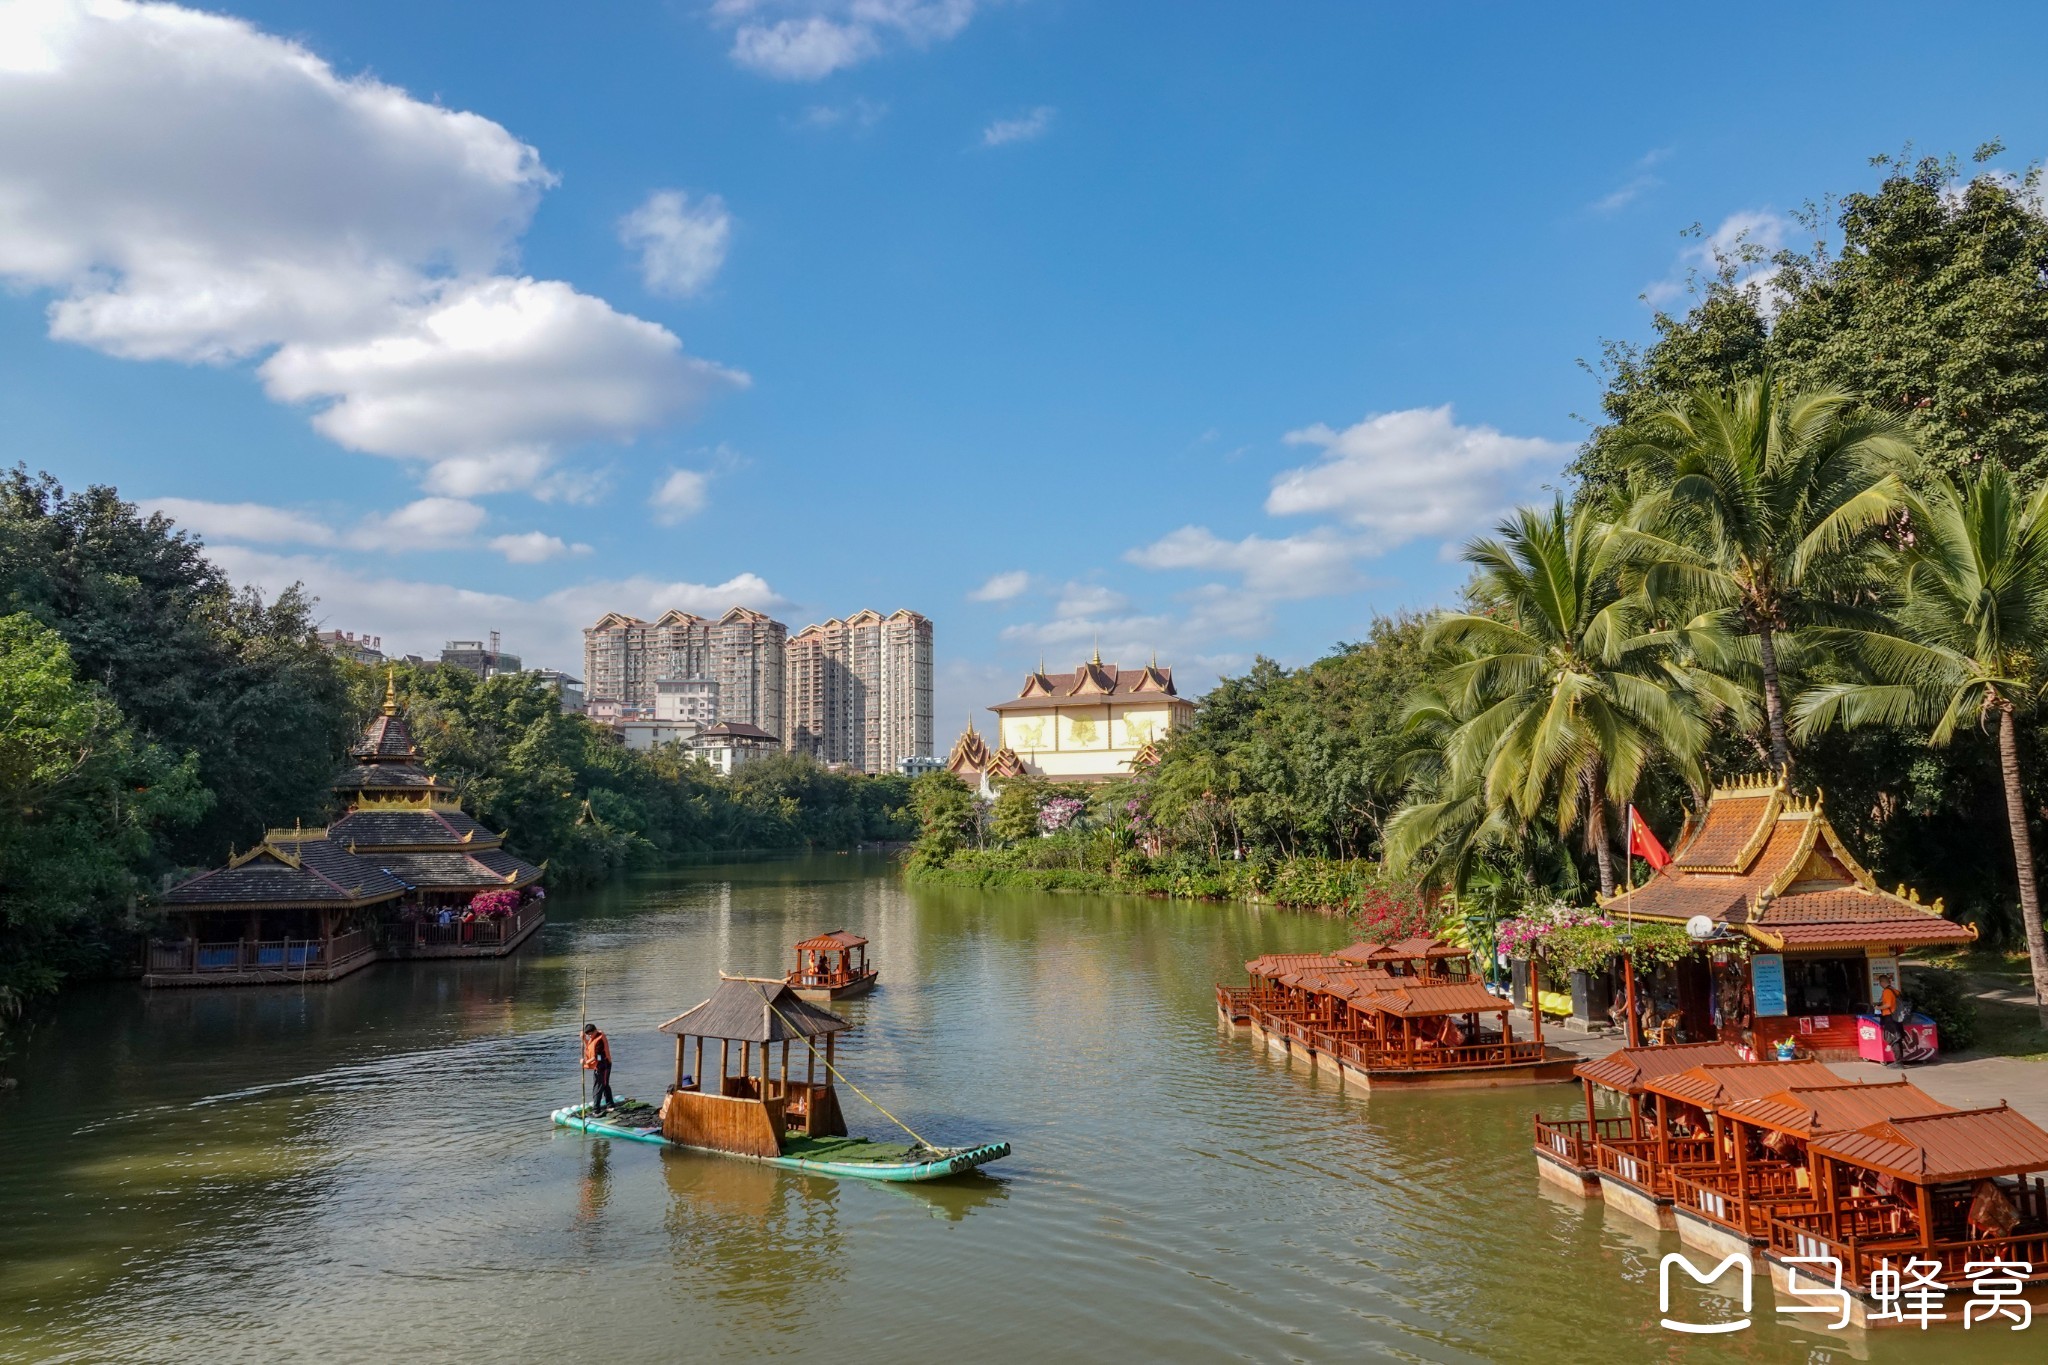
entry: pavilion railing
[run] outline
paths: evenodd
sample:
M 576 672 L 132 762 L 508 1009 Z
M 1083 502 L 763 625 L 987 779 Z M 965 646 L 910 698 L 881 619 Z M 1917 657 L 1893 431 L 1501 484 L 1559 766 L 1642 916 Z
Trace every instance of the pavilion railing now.
M 498 946 L 515 940 L 529 927 L 544 918 L 544 909 L 538 902 L 519 906 L 512 915 L 503 917 L 479 917 L 466 923 L 453 919 L 445 925 L 433 920 L 402 922 L 392 931 L 402 936 L 414 947 Z
M 180 941 L 152 940 L 147 947 L 146 970 L 150 975 L 200 975 L 263 972 L 287 976 L 339 967 L 371 951 L 374 943 L 366 930 L 352 930 L 325 940 L 288 938 L 271 940 L 249 939 L 203 942 L 192 938 Z
M 1590 1126 L 1585 1119 L 1549 1120 L 1537 1113 L 1534 1117 L 1534 1146 L 1557 1156 L 1581 1170 L 1592 1165 L 1592 1143 L 1597 1140 L 1624 1140 L 1631 1136 L 1631 1122 L 1627 1116 L 1597 1118 Z
M 1500 1041 L 1468 1045 L 1409 1048 L 1345 1042 L 1336 1044 L 1331 1050 L 1341 1059 L 1366 1070 L 1402 1070 L 1415 1071 L 1539 1062 L 1548 1058 L 1547 1045 L 1530 1040 L 1510 1042 Z

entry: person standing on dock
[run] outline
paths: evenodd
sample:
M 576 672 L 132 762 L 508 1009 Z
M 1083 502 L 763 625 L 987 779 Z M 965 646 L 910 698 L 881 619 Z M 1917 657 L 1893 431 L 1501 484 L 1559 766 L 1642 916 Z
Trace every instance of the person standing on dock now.
M 617 1101 L 610 1088 L 609 1080 L 612 1069 L 612 1059 L 606 1035 L 593 1023 L 585 1023 L 583 1030 L 583 1068 L 594 1073 L 594 1083 L 591 1104 L 592 1111 L 615 1107 Z

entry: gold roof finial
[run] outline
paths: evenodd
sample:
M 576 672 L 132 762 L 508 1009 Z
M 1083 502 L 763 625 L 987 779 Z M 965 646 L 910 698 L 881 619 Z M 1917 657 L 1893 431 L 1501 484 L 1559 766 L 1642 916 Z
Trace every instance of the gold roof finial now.
M 394 716 L 398 708 L 397 697 L 395 687 L 395 667 L 387 670 L 387 689 L 381 709 L 382 714 L 386 716 Z
M 1102 663 L 1099 650 L 1099 632 L 1097 632 L 1094 638 L 1094 645 L 1091 660 L 1091 666 L 1099 667 Z

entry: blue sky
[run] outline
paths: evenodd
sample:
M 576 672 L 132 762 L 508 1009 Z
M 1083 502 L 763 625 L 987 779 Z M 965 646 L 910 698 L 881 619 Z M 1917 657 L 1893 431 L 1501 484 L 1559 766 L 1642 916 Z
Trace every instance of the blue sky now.
M 0 418 L 8 457 L 164 507 L 202 533 L 231 573 L 270 589 L 304 579 L 331 623 L 419 653 L 496 628 L 531 663 L 580 668 L 580 627 L 602 611 L 761 605 L 795 626 L 863 607 L 920 609 L 937 623 L 941 744 L 1039 659 L 1159 655 L 1197 689 L 1260 653 L 1304 663 L 1388 611 L 1446 600 L 1462 578 L 1454 545 L 1555 480 L 1598 396 L 1579 359 L 1649 330 L 1644 296 L 1675 297 L 1697 249 L 1684 227 L 1797 240 L 1785 215 L 1810 196 L 1869 185 L 1868 156 L 1904 146 L 1963 154 L 1995 135 L 2015 169 L 2043 149 L 2045 13 L 2033 7 L 1450 7 L 1343 4 L 1084 4 L 1071 0 L 726 0 L 644 5 L 257 3 L 195 11 L 26 0 L 0 8 Z

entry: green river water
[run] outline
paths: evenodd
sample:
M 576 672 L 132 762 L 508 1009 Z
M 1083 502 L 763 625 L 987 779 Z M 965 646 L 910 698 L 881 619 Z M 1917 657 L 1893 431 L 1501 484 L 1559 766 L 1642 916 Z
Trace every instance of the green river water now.
M 690 868 L 552 901 L 543 936 L 504 962 L 380 965 L 331 986 L 149 993 L 121 984 L 69 994 L 12 1063 L 21 1088 L 0 1101 L 0 1360 L 320 1360 L 645 1362 L 771 1356 L 887 1362 L 1393 1359 L 1430 1362 L 1915 1361 L 1951 1364 L 2048 1359 L 2048 1321 L 2025 1333 L 1947 1330 L 1838 1337 L 1778 1317 L 1760 1279 L 1753 1328 L 1721 1338 L 1682 1338 L 1659 1327 L 1657 1259 L 1677 1241 L 1540 1185 L 1529 1149 L 1530 1110 L 1570 1111 L 1573 1087 L 1365 1097 L 1218 1028 L 1210 986 L 1258 952 L 1330 948 L 1343 938 L 1330 920 L 1256 908 L 904 888 L 883 861 L 845 856 Z M 718 971 L 779 972 L 795 939 L 842 926 L 870 937 L 881 988 L 838 1009 L 856 1023 L 840 1054 L 856 1082 L 935 1143 L 1008 1138 L 1016 1152 L 980 1177 L 913 1187 L 843 1182 L 559 1131 L 546 1113 L 577 1097 L 579 994 L 614 1041 L 619 1094 L 659 1096 L 674 1055 L 655 1025 L 708 995 Z M 888 1121 L 848 1094 L 853 1128 L 885 1137 Z

